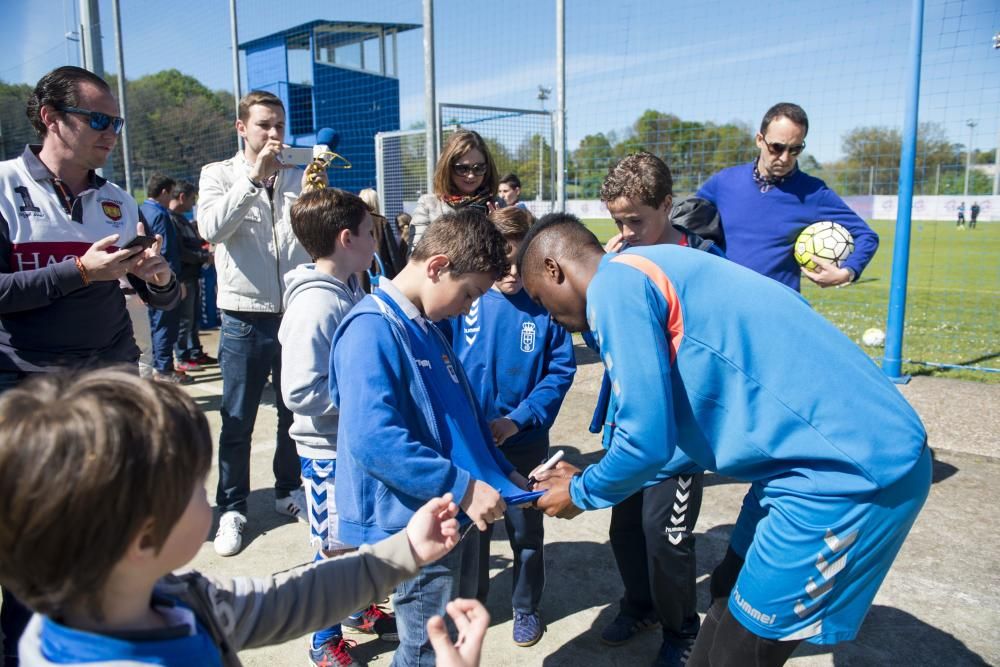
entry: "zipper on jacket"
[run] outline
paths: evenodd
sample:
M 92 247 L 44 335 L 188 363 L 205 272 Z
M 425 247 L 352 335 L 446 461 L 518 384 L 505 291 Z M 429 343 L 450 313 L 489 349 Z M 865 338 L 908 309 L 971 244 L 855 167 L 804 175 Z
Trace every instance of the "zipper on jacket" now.
M 280 179 L 280 172 L 278 180 L 276 179 L 274 192 L 269 194 L 269 203 L 271 215 L 272 229 L 272 236 L 275 248 L 275 266 L 278 290 L 277 313 L 280 314 L 283 312 L 283 281 L 280 268 L 280 248 L 277 235 L 277 221 L 275 216 L 274 193 L 279 192 L 278 183 Z

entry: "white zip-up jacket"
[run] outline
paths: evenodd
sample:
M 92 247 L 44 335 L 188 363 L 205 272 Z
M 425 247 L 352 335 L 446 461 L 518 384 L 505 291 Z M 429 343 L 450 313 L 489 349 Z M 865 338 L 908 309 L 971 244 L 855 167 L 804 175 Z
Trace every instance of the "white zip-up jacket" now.
M 302 172 L 298 169 L 284 169 L 278 172 L 273 198 L 269 198 L 267 189 L 254 187 L 249 178 L 251 166 L 241 152 L 232 158 L 203 167 L 199 184 L 198 227 L 203 238 L 216 245 L 215 263 L 218 274 L 218 308 L 231 311 L 282 313 L 284 285 L 283 275 L 298 265 L 310 261 L 308 254 L 297 240 L 291 228 L 289 210 L 300 193 Z

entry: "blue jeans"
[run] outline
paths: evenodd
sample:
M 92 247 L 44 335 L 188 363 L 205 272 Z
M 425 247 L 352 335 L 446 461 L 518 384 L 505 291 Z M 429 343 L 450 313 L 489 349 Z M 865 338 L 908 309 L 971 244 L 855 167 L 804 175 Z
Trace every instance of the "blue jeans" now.
M 392 662 L 392 667 L 434 667 L 435 656 L 427 635 L 426 626 L 428 620 L 435 615 L 445 615 L 453 641 L 457 636 L 445 610 L 446 604 L 455 597 L 473 598 L 476 592 L 477 580 L 479 536 L 474 526 L 468 535 L 451 552 L 441 559 L 422 568 L 416 577 L 398 585 L 395 590 L 394 605 L 400 641 Z
M 153 365 L 156 370 L 162 373 L 170 373 L 174 371 L 173 349 L 177 340 L 180 317 L 179 311 L 175 308 L 171 310 L 161 310 L 149 308 L 149 317 L 151 334 Z
M 250 483 L 250 461 L 251 439 L 263 390 L 269 373 L 274 387 L 278 418 L 277 441 L 273 461 L 276 495 L 281 498 L 300 487 L 300 464 L 294 443 L 288 432 L 294 417 L 282 401 L 280 389 L 281 349 L 277 336 L 282 316 L 276 314 L 223 311 L 219 355 L 223 386 L 221 413 L 222 422 L 219 444 L 219 478 L 216 500 L 220 512 L 235 511 L 246 514 Z
M 543 512 L 533 508 L 508 507 L 504 518 L 506 530 L 513 554 L 512 609 L 520 613 L 537 613 L 545 581 Z M 548 456 L 549 439 L 547 430 L 543 436 L 509 447 L 501 447 L 500 450 L 511 464 L 525 477 Z M 494 524 L 490 524 L 487 531 L 480 534 L 479 568 L 477 598 L 485 604 L 490 587 L 489 572 L 490 545 Z
M 200 284 L 198 280 L 184 281 L 186 292 L 185 298 L 181 300 L 177 307 L 178 315 L 178 330 L 175 351 L 177 359 L 181 361 L 191 361 L 199 357 L 203 352 L 199 337 L 198 324 L 201 312 L 200 301 Z

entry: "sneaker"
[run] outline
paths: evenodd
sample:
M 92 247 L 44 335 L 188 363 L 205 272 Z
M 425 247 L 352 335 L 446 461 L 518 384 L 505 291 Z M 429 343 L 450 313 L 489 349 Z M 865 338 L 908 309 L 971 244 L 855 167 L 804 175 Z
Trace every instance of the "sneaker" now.
M 218 359 L 211 356 L 205 353 L 202 353 L 190 360 L 196 363 L 203 366 L 208 365 L 214 365 L 218 363 Z
M 651 667 L 684 667 L 687 663 L 694 645 L 694 638 L 665 638 L 662 643 L 657 656 Z
M 199 371 L 203 368 L 197 363 L 193 361 L 180 361 L 175 364 L 175 368 L 180 371 L 186 372 L 193 371 Z
M 371 604 L 362 614 L 360 618 L 349 617 L 341 621 L 342 626 L 357 633 L 374 634 L 384 641 L 399 642 L 396 619 L 393 614 L 382 609 L 375 604 Z
M 217 554 L 225 557 L 237 554 L 242 548 L 243 531 L 247 520 L 245 515 L 236 511 L 228 511 L 221 516 L 218 529 L 214 541 L 214 548 Z
M 543 633 L 543 627 L 538 613 L 521 613 L 514 610 L 513 617 L 513 641 L 515 645 L 522 647 L 529 647 L 534 645 L 540 640 Z
M 642 630 L 652 629 L 660 626 L 659 621 L 653 617 L 646 617 L 642 619 L 637 619 L 620 612 L 615 619 L 601 632 L 601 640 L 606 644 L 612 646 L 622 645 L 631 639 Z
M 356 647 L 357 643 L 340 637 L 333 637 L 318 648 L 313 648 L 310 641 L 310 664 L 316 667 L 331 667 L 354 666 L 364 667 L 368 664 L 352 655 L 351 650 Z
M 275 510 L 280 514 L 305 522 L 309 519 L 306 510 L 305 492 L 300 488 L 293 491 L 289 495 L 282 497 L 276 497 L 275 502 Z
M 154 381 L 173 384 L 186 385 L 193 383 L 194 379 L 182 372 L 176 370 L 168 372 L 162 372 L 157 370 L 153 372 L 152 377 Z

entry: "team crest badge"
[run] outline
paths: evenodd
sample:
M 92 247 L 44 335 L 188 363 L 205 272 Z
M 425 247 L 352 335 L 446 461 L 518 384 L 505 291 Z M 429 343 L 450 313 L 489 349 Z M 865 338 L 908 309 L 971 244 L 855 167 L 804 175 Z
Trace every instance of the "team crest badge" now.
M 528 353 L 534 351 L 536 342 L 536 327 L 535 323 L 529 321 L 522 324 L 520 339 L 520 348 L 523 352 Z
M 102 201 L 101 204 L 103 213 L 111 220 L 114 222 L 118 222 L 122 217 L 122 209 L 118 203 L 111 201 Z

